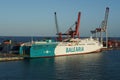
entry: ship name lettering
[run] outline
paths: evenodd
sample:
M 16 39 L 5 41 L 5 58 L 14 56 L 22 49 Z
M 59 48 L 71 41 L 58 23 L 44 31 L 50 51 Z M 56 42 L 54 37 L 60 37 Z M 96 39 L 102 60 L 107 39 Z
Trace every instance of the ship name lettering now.
M 69 47 L 71 48 L 66 48 L 66 53 L 73 52 L 79 52 L 84 51 L 84 47 Z

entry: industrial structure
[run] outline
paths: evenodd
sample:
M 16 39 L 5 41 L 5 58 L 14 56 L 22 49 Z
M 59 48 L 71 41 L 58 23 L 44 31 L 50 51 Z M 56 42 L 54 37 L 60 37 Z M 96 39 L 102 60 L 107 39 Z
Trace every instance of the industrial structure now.
M 108 26 L 107 25 L 109 12 L 109 7 L 106 7 L 105 15 L 104 19 L 101 24 L 99 28 L 95 28 L 97 29 L 91 31 L 92 34 L 95 34 L 95 37 L 99 37 L 97 35 L 97 33 L 100 33 L 100 40 L 102 44 L 103 42 L 103 34 L 101 33 L 105 33 L 105 48 L 109 47 L 108 46 L 108 33 L 107 28 Z
M 68 39 L 69 38 L 73 38 L 77 37 L 80 38 L 79 28 L 80 26 L 80 22 L 81 12 L 78 13 L 78 18 L 76 22 L 75 23 L 75 29 L 73 30 L 71 26 L 65 33 L 59 32 L 59 28 L 58 25 L 56 11 L 55 13 L 55 21 L 56 27 L 58 38 L 57 39 L 58 41 L 62 41 L 63 39 L 62 40 L 62 35 L 66 35 Z M 73 24 L 73 26 L 74 26 L 74 25 Z

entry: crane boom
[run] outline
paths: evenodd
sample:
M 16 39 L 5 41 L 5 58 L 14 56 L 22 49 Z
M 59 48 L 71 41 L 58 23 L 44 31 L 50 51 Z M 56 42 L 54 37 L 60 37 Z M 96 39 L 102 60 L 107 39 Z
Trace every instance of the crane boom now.
M 75 38 L 76 35 L 79 39 L 79 32 L 80 22 L 81 12 L 78 13 L 78 18 L 76 24 L 75 30 L 72 30 L 70 27 L 66 33 L 63 33 L 59 32 L 59 30 L 57 20 L 57 16 L 55 11 L 54 15 L 55 13 L 55 21 L 56 27 L 58 38 L 57 39 L 58 41 L 62 41 L 62 35 L 66 35 L 72 37 L 70 38 Z
M 59 30 L 58 25 L 56 12 L 54 13 L 55 15 L 55 22 L 56 26 L 57 34 L 59 34 Z
M 76 34 L 79 38 L 79 34 L 80 22 L 81 12 L 78 13 L 78 18 L 75 31 L 75 36 Z
M 106 7 L 105 16 L 104 20 L 104 24 L 105 30 L 107 28 L 107 24 L 109 11 L 109 7 Z

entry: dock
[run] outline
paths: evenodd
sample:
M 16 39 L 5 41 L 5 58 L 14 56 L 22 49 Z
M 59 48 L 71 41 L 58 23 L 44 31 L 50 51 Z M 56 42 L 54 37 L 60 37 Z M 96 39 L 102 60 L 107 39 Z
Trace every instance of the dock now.
M 0 54 L 0 62 L 5 61 L 11 61 L 22 60 L 25 58 L 23 57 L 18 55 L 12 54 Z
M 12 61 L 21 60 L 25 59 L 22 57 L 3 57 L 5 58 L 0 58 L 0 62 L 3 61 Z

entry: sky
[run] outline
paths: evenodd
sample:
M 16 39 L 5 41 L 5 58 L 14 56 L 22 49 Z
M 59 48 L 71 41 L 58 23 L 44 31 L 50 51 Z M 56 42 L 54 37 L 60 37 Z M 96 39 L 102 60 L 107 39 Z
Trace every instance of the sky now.
M 100 27 L 99 26 L 104 18 L 105 14 L 105 10 L 107 6 L 108 7 L 110 8 L 108 20 L 108 36 L 113 37 L 120 37 L 120 13 L 120 4 L 119 6 L 120 0 L 0 0 L 0 36 L 55 36 L 56 34 L 55 20 L 54 13 L 55 12 L 57 13 L 57 17 L 58 21 L 59 31 L 63 33 L 67 31 L 67 29 L 73 25 L 77 19 L 77 16 L 79 11 L 81 12 L 81 16 L 80 29 L 79 29 L 81 38 L 82 37 L 86 37 L 91 35 L 90 32 L 92 30 L 98 27 Z

